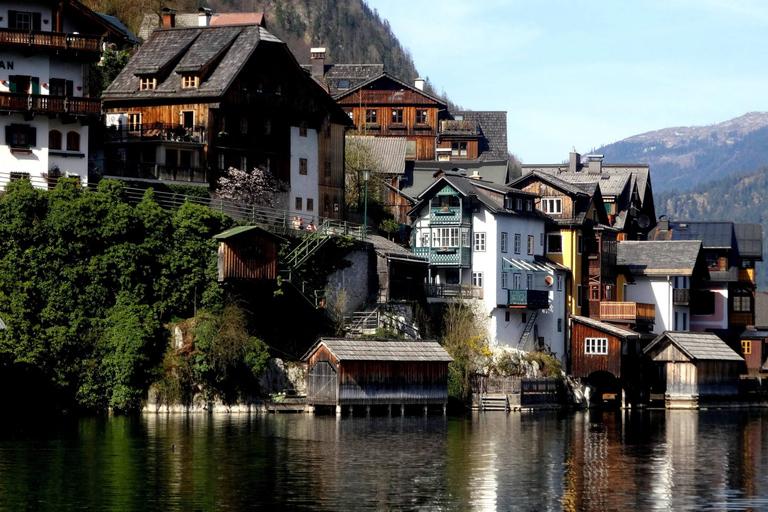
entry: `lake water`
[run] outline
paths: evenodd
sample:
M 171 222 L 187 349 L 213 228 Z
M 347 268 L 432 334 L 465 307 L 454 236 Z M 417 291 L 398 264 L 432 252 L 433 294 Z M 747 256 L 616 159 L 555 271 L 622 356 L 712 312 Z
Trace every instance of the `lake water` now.
M 768 509 L 768 411 L 711 411 L 668 411 L 507 414 L 490 412 L 461 417 L 419 416 L 372 418 L 298 415 L 172 415 L 78 419 L 66 417 L 21 425 L 17 418 L 6 416 L 0 429 L 0 510 L 385 510 L 396 509 L 411 510 L 721 510 Z

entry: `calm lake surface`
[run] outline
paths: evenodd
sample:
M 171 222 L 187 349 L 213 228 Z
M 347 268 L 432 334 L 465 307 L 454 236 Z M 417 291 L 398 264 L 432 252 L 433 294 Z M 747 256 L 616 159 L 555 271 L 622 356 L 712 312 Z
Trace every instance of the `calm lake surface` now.
M 465 417 L 419 416 L 371 418 L 299 415 L 171 415 L 99 418 L 60 418 L 22 425 L 15 418 L 6 416 L 0 429 L 0 509 L 5 510 L 377 510 L 399 509 L 412 510 L 719 510 L 768 509 L 768 411 L 668 411 L 507 414 L 490 411 Z

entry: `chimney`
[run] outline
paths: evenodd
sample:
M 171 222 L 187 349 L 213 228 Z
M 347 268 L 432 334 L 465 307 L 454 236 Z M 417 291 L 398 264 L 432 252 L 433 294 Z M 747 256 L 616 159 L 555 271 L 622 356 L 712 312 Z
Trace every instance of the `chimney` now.
M 326 51 L 325 47 L 315 47 L 311 49 L 311 62 L 312 76 L 315 78 L 323 78 L 325 70 L 324 67 L 324 63 Z
M 416 89 L 422 91 L 424 90 L 425 80 L 422 78 L 416 78 L 414 84 Z
M 581 170 L 581 156 L 574 148 L 572 152 L 570 152 L 569 159 L 569 172 L 577 172 Z
M 660 218 L 658 222 L 658 230 L 661 231 L 665 231 L 665 232 L 669 230 L 669 220 L 667 219 L 662 219 Z
M 211 23 L 212 11 L 210 8 L 201 7 L 198 9 L 199 15 L 198 22 L 198 26 L 205 27 L 210 26 Z
M 482 180 L 482 176 L 480 175 L 479 170 L 476 169 L 472 171 L 472 174 L 467 178 L 478 180 Z
M 162 20 L 161 27 L 166 28 L 175 28 L 175 21 L 176 9 L 170 8 L 165 6 L 162 10 Z
M 602 174 L 602 161 L 605 155 L 587 155 L 588 163 L 588 174 Z

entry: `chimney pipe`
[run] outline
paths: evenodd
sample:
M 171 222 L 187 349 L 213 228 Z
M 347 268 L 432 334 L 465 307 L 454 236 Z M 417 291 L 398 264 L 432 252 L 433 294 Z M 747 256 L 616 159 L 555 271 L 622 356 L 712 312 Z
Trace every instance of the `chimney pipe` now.
M 175 9 L 166 7 L 162 9 L 162 21 L 161 26 L 164 28 L 175 28 Z
M 422 78 L 416 78 L 414 84 L 416 89 L 422 91 L 424 90 L 425 80 Z
M 581 170 L 581 155 L 574 149 L 569 155 L 569 172 L 577 172 Z
M 199 15 L 198 22 L 198 26 L 205 27 L 210 26 L 211 23 L 212 11 L 210 8 L 201 7 L 198 9 Z
M 322 47 L 315 47 L 311 49 L 311 64 L 312 76 L 319 79 L 323 78 L 325 71 L 324 67 L 324 63 L 326 52 L 326 48 Z
M 588 174 L 602 174 L 602 165 L 603 155 L 587 155 L 588 163 Z

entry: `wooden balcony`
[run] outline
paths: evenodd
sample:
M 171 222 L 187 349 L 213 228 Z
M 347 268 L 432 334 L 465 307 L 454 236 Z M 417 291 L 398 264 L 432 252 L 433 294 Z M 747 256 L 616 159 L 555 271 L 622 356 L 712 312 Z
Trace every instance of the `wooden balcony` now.
M 428 258 L 430 266 L 467 266 L 471 265 L 471 248 L 447 247 L 441 248 L 417 247 L 412 249 L 415 255 Z
M 539 309 L 545 309 L 549 307 L 549 292 L 540 290 L 526 290 L 510 289 L 508 292 L 508 307 L 512 308 Z
M 600 304 L 600 320 L 604 320 L 627 321 L 631 323 L 642 322 L 655 322 L 655 305 L 642 303 L 628 302 L 620 302 L 602 301 Z
M 18 47 L 26 47 L 46 49 L 94 52 L 93 58 L 97 58 L 101 51 L 101 37 L 99 36 L 39 31 L 34 31 L 4 28 L 0 28 L 0 45 Z
M 107 143 L 119 143 L 153 141 L 171 141 L 175 143 L 181 142 L 185 142 L 193 144 L 207 144 L 208 140 L 207 134 L 207 130 L 205 126 L 184 126 L 180 124 L 163 123 L 158 122 L 154 123 L 140 124 L 117 127 L 110 127 L 105 133 L 104 141 Z
M 464 284 L 425 284 L 425 293 L 426 297 L 439 298 L 480 299 L 483 299 L 483 288 Z
M 11 112 L 27 112 L 80 115 L 101 115 L 101 103 L 100 99 L 80 97 L 70 97 L 17 93 L 0 93 L 0 111 Z
M 686 306 L 690 305 L 690 289 L 681 288 L 673 289 L 673 304 L 680 306 Z
M 206 168 L 194 167 L 170 166 L 162 164 L 149 163 L 143 162 L 109 162 L 105 175 L 109 177 L 132 178 L 166 181 L 185 182 L 203 184 L 209 182 L 209 172 Z
M 736 326 L 741 326 L 754 325 L 754 314 L 751 312 L 731 312 L 729 315 L 729 324 Z

